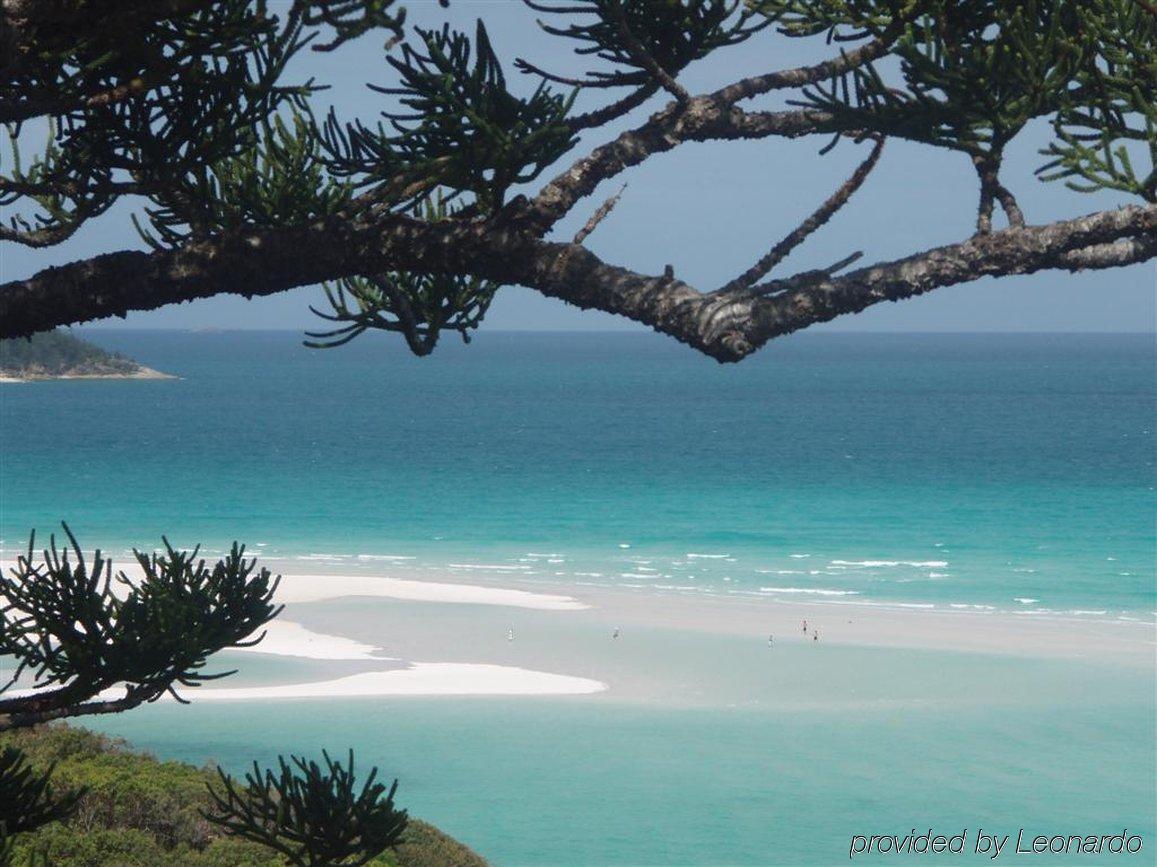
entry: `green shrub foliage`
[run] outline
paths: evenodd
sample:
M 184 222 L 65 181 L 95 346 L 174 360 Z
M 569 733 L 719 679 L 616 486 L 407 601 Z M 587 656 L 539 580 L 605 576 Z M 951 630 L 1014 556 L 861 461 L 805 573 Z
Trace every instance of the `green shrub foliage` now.
M 213 807 L 205 813 L 206 818 L 237 836 L 261 843 L 285 855 L 289 863 L 303 867 L 322 867 L 326 865 L 364 865 L 402 841 L 408 818 L 406 811 L 394 808 L 397 780 L 389 788 L 376 781 L 377 769 L 372 769 L 363 784 L 357 785 L 352 750 L 345 765 L 323 752 L 324 766 L 300 757 L 280 758 L 276 770 L 263 770 L 255 763 L 242 784 L 220 771 L 220 786 L 210 788 Z

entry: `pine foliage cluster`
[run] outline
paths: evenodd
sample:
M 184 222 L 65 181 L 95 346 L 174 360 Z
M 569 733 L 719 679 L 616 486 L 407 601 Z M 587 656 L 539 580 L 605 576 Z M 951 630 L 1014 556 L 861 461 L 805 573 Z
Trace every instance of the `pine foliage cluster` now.
M 135 219 L 143 237 L 159 251 L 256 228 L 278 228 L 396 217 L 461 226 L 482 225 L 518 216 L 521 189 L 575 148 L 583 129 L 606 124 L 665 88 L 685 107 L 690 97 L 676 78 L 696 61 L 770 31 L 790 39 L 825 40 L 847 52 L 879 41 L 877 56 L 804 82 L 786 101 L 808 112 L 839 138 L 900 138 L 960 153 L 974 164 L 980 187 L 978 229 L 989 232 L 997 205 L 1013 227 L 1025 218 L 1001 174 L 1006 146 L 1036 119 L 1054 131 L 1040 158 L 1038 176 L 1083 191 L 1110 189 L 1152 203 L 1157 195 L 1157 9 L 1136 0 L 523 0 L 561 51 L 571 47 L 589 66 L 582 76 L 565 76 L 523 58 L 503 59 L 480 18 L 469 33 L 451 28 L 408 28 L 400 0 L 219 0 L 193 3 L 184 17 L 156 16 L 126 0 L 135 10 L 78 42 L 45 30 L 35 56 L 22 60 L 9 82 L 19 96 L 0 111 L 9 124 L 9 156 L 0 166 L 0 204 L 10 212 L 0 238 L 35 246 L 57 243 L 124 196 L 142 196 L 144 204 Z M 310 345 L 333 346 L 372 328 L 401 332 L 414 352 L 427 354 L 443 329 L 466 336 L 483 318 L 494 287 L 448 266 L 445 272 L 354 273 L 327 290 L 328 315 L 340 328 Z M 376 31 L 386 36 L 381 67 L 367 83 L 380 98 L 377 119 L 314 116 L 314 96 L 323 84 L 292 78 L 290 62 L 302 50 L 335 50 L 349 40 Z M 575 96 L 586 91 L 627 93 L 600 110 L 578 114 Z M 29 116 L 48 121 L 48 142 L 29 160 L 21 154 L 36 138 L 20 126 Z M 63 4 L 71 15 L 91 14 L 96 0 L 40 0 Z M 514 86 L 510 74 L 528 76 L 532 86 Z

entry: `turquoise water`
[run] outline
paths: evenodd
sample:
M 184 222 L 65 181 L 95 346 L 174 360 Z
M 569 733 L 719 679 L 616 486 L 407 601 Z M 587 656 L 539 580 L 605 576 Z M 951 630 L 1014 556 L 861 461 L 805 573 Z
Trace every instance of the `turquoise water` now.
M 218 552 L 236 537 L 256 551 L 341 571 L 382 568 L 468 575 L 472 579 L 584 582 L 837 599 L 1074 612 L 1080 616 L 1152 618 L 1157 605 L 1154 577 L 1154 340 L 1146 335 L 805 335 L 781 341 L 742 365 L 723 367 L 652 335 L 482 334 L 470 348 L 449 343 L 430 359 L 413 359 L 396 341 L 362 340 L 335 352 L 307 351 L 294 333 L 97 333 L 96 339 L 183 379 L 163 382 L 64 382 L 4 387 L 0 394 L 0 537 L 8 551 L 21 546 L 32 526 L 44 533 L 66 518 L 85 542 L 114 551 L 158 545 L 160 537 Z
M 827 865 L 846 863 L 852 834 L 907 834 L 913 828 L 955 834 L 964 829 L 1036 834 L 1140 833 L 1146 850 L 1125 863 L 1147 864 L 1157 842 L 1154 803 L 1153 713 L 1131 705 L 1033 704 L 1026 707 L 922 709 L 909 705 L 835 712 L 779 713 L 746 709 L 662 710 L 575 700 L 427 699 L 244 706 L 152 707 L 95 724 L 165 756 L 203 762 L 209 757 L 236 771 L 254 759 L 271 762 L 278 751 L 358 748 L 358 759 L 400 779 L 400 792 L 410 809 L 473 845 L 497 865 L 704 865 Z M 983 855 L 960 858 L 936 857 L 936 863 L 991 863 Z M 855 863 L 896 863 L 894 857 L 857 858 Z M 1072 859 L 1042 857 L 1041 864 L 1075 863 Z M 1122 856 L 1080 856 L 1099 864 Z
M 292 334 L 98 333 L 100 342 L 184 378 L 176 381 L 41 383 L 0 388 L 0 533 L 9 556 L 34 525 L 44 532 L 65 517 L 84 541 L 117 552 L 161 538 L 221 551 L 233 538 L 307 568 L 450 574 L 469 581 L 619 584 L 881 603 L 1065 612 L 1077 617 L 1154 618 L 1154 343 L 1148 336 L 804 336 L 783 341 L 741 366 L 724 368 L 650 335 L 482 335 L 468 350 L 450 344 L 429 360 L 412 359 L 393 343 L 365 340 L 333 353 L 307 352 Z M 784 667 L 744 701 L 735 700 L 767 654 L 706 634 L 675 640 L 707 697 L 695 704 L 624 702 L 611 693 L 571 699 L 374 699 L 243 705 L 154 706 L 86 722 L 163 755 L 239 769 L 282 752 L 356 748 L 360 762 L 399 777 L 405 805 L 476 847 L 497 865 L 817 865 L 846 863 L 852 834 L 961 833 L 1142 833 L 1146 849 L 1127 863 L 1149 863 L 1157 841 L 1157 700 L 1151 669 L 927 651 L 785 646 L 773 659 Z M 333 666 L 259 657 L 246 659 L 235 683 L 318 679 Z M 373 616 L 373 607 L 338 601 L 299 611 L 322 620 Z M 854 861 L 895 864 L 900 855 Z

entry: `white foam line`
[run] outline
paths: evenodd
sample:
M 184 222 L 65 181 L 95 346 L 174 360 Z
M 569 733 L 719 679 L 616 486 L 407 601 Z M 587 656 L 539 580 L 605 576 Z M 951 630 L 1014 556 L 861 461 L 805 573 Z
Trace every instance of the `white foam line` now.
M 948 562 L 939 560 L 919 561 L 873 560 L 852 561 L 844 560 L 832 560 L 829 565 L 838 566 L 857 566 L 867 568 L 880 568 L 902 566 L 908 566 L 918 568 L 943 568 L 948 566 Z
M 840 596 L 859 595 L 858 591 L 787 587 L 759 587 L 760 592 L 765 593 L 806 594 L 810 594 L 826 596 Z

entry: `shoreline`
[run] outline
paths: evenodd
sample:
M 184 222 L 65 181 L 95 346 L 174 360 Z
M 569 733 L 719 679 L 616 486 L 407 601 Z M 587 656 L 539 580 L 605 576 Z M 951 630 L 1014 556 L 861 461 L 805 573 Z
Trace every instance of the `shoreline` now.
M 1036 599 L 1017 600 L 1021 607 L 1005 607 L 989 604 L 871 598 L 855 593 L 804 588 L 721 589 L 693 586 L 618 584 L 561 579 L 543 580 L 515 572 L 492 573 L 485 567 L 478 571 L 422 568 L 396 564 L 373 564 L 374 571 L 343 572 L 343 565 L 309 562 L 248 552 L 273 573 L 283 575 L 282 592 L 304 579 L 334 582 L 329 586 L 343 594 L 468 604 L 482 601 L 484 595 L 495 605 L 516 605 L 515 599 L 525 600 L 526 607 L 597 608 L 599 597 L 634 599 L 680 599 L 707 605 L 762 606 L 782 606 L 828 613 L 829 619 L 843 609 L 865 618 L 901 614 L 972 618 L 981 623 L 992 617 L 1011 628 L 1018 624 L 1091 625 L 1124 629 L 1145 628 L 1157 639 L 1157 609 L 1131 610 L 1114 616 L 1109 609 L 1058 609 L 1036 606 Z M 308 602 L 336 596 L 333 591 L 310 585 Z M 294 589 L 294 601 L 308 601 Z
M 1059 622 L 1157 625 L 1157 600 L 1150 585 L 1117 592 L 1110 577 L 1104 576 L 1104 592 L 1094 595 L 1087 584 L 1073 595 L 1063 586 L 1051 588 L 1039 582 L 1022 585 L 1018 575 L 988 577 L 979 589 L 970 583 L 971 575 L 959 581 L 943 553 L 940 560 L 902 559 L 844 560 L 816 554 L 815 568 L 783 570 L 757 567 L 759 558 L 747 551 L 740 566 L 732 555 L 719 553 L 655 554 L 633 556 L 630 561 L 587 565 L 580 555 L 532 553 L 516 556 L 509 551 L 473 557 L 468 553 L 446 553 L 288 553 L 258 542 L 245 546 L 245 555 L 273 573 L 288 576 L 286 585 L 313 578 L 344 584 L 344 594 L 390 595 L 400 598 L 507 605 L 518 595 L 530 605 L 584 605 L 572 599 L 576 595 L 625 592 L 704 599 L 734 599 L 845 606 L 851 609 L 971 614 Z M 104 547 L 115 568 L 132 568 L 135 559 L 132 547 Z M 0 566 L 27 549 L 11 540 L 0 540 Z M 208 563 L 229 553 L 225 548 L 201 547 L 201 555 Z M 725 564 L 715 574 L 698 575 L 697 563 Z M 1153 571 L 1133 565 L 1120 576 L 1142 576 Z M 373 582 L 390 582 L 398 592 L 380 594 Z M 479 595 L 475 599 L 458 598 L 467 584 Z M 791 553 L 792 565 L 814 555 Z M 1036 568 L 1012 568 L 1011 573 L 1036 573 Z M 681 570 L 693 569 L 697 574 L 667 574 Z M 555 597 L 555 602 L 542 603 L 543 597 Z
M 0 374 L 0 384 L 17 384 L 46 381 L 87 380 L 176 380 L 181 377 L 143 366 L 131 373 L 107 373 L 43 375 L 37 374 L 18 376 L 10 374 Z
M 1149 655 L 1144 661 L 1155 663 L 1152 648 L 1157 647 L 1157 621 L 1134 618 L 1101 618 L 1055 611 L 1003 609 L 987 606 L 882 601 L 736 591 L 727 592 L 531 580 L 515 574 L 503 574 L 499 584 L 484 574 L 436 574 L 430 578 L 396 577 L 397 568 L 380 564 L 374 573 L 329 572 L 311 562 L 308 572 L 297 571 L 292 561 L 259 558 L 259 564 L 281 578 L 274 599 L 291 610 L 340 600 L 363 599 L 451 610 L 455 608 L 517 612 L 581 613 L 602 623 L 627 622 L 648 627 L 734 636 L 767 634 L 769 622 L 786 638 L 799 628 L 800 620 L 840 625 L 824 637 L 828 642 L 855 646 L 986 652 L 998 654 L 1079 658 Z M 282 630 L 282 620 L 300 627 L 292 613 L 270 624 L 282 644 L 299 643 Z M 122 560 L 113 567 L 135 580 L 142 574 L 135 563 Z M 16 561 L 0 556 L 0 570 L 9 573 Z
M 853 610 L 907 611 L 991 616 L 1052 622 L 1157 626 L 1157 599 L 1130 609 L 1100 602 L 1058 602 L 1010 594 L 1002 600 L 961 601 L 916 595 L 898 598 L 870 595 L 862 590 L 788 586 L 709 585 L 618 582 L 586 579 L 588 572 L 560 573 L 546 578 L 522 566 L 416 563 L 413 555 L 307 555 L 264 554 L 261 543 L 245 552 L 273 574 L 287 577 L 282 590 L 315 578 L 343 587 L 342 595 L 382 595 L 415 600 L 504 605 L 519 605 L 518 598 L 531 607 L 586 607 L 576 596 L 619 592 L 659 597 L 671 596 L 709 600 L 733 600 L 848 607 Z M 135 568 L 131 549 L 105 551 L 117 570 Z M 24 547 L 0 545 L 0 569 L 13 566 L 13 555 L 24 553 Z M 202 557 L 208 562 L 225 555 L 225 550 L 202 549 Z M 316 589 L 293 591 L 298 602 L 317 595 Z M 476 596 L 462 597 L 465 586 Z M 387 592 L 380 589 L 388 584 L 397 589 Z M 689 554 L 690 558 L 723 556 Z
M 763 626 L 772 621 L 787 638 L 804 618 L 813 623 L 838 623 L 839 627 L 824 637 L 827 642 L 847 645 L 1076 658 L 1140 656 L 1157 646 L 1157 623 L 1137 619 L 1121 620 L 1027 611 L 944 607 L 923 603 L 792 597 L 742 592 L 721 593 L 527 581 L 508 575 L 502 586 L 447 580 L 458 576 L 440 576 L 441 580 L 400 579 L 386 575 L 306 574 L 285 571 L 277 594 L 287 605 L 355 598 L 561 611 L 582 611 L 607 624 L 622 621 L 650 627 L 734 635 L 767 635 Z M 270 560 L 265 564 L 275 573 L 289 564 Z
M 1003 668 L 1064 673 L 1102 671 L 1128 679 L 1154 672 L 1157 631 L 1155 624 L 1040 617 L 990 612 L 878 606 L 823 600 L 678 593 L 624 588 L 550 585 L 551 592 L 517 587 L 403 579 L 387 576 L 288 573 L 275 594 L 286 610 L 266 627 L 266 639 L 254 647 L 223 651 L 238 656 L 228 666 L 262 655 L 290 660 L 277 682 L 198 688 L 195 699 L 218 701 L 426 696 L 589 696 L 655 704 L 782 705 L 806 692 L 817 706 L 850 701 L 857 693 L 857 666 L 881 666 L 864 680 L 879 689 L 879 701 L 892 701 L 883 684 L 892 671 L 912 668 L 919 690 L 904 701 L 942 701 L 935 679 L 942 668 L 992 671 L 992 659 L 1007 660 Z M 298 681 L 291 659 L 323 662 L 320 678 L 316 665 Z M 356 661 L 364 669 L 351 674 L 349 666 Z

